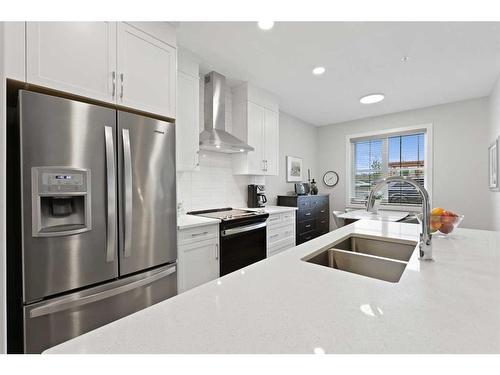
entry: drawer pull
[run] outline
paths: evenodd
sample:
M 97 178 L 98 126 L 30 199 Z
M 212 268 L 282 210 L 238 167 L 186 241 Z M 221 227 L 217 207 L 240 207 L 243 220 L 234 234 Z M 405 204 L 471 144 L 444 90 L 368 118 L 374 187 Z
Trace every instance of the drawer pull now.
M 196 233 L 191 234 L 192 237 L 196 237 L 204 235 L 207 235 L 208 233 L 208 231 L 204 231 L 206 232 Z
M 279 220 L 279 217 L 274 217 L 270 219 L 268 220 L 270 221 L 275 221 Z
M 326 211 L 324 210 L 322 210 L 319 212 L 323 213 Z
M 309 213 L 306 213 L 305 216 L 310 216 L 311 215 L 310 211 Z
M 304 227 L 306 228 L 310 228 L 311 226 L 311 224 L 309 224 Z
M 274 238 L 280 235 L 278 234 L 280 233 L 272 235 L 271 234 L 270 238 Z

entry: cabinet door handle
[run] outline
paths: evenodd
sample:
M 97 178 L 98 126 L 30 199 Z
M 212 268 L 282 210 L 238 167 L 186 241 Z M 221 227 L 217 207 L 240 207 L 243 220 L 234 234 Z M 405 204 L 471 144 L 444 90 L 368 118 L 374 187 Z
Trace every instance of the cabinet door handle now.
M 124 75 L 122 72 L 120 75 L 121 86 L 120 99 L 123 100 L 124 88 Z
M 309 224 L 304 227 L 306 228 L 310 228 L 311 226 L 311 224 Z
M 219 258 L 219 244 L 216 244 L 215 247 L 215 259 L 218 260 Z
M 265 160 L 262 160 L 262 171 L 265 171 Z
M 278 234 L 280 233 L 272 235 L 271 234 L 270 238 L 274 238 L 280 235 Z
M 312 214 L 309 212 L 304 215 L 306 216 L 310 216 Z
M 204 231 L 206 232 L 196 233 L 191 234 L 192 237 L 202 236 L 203 235 L 207 235 L 208 233 L 208 231 Z
M 114 70 L 112 73 L 112 96 L 113 100 L 115 98 L 116 90 L 116 73 Z

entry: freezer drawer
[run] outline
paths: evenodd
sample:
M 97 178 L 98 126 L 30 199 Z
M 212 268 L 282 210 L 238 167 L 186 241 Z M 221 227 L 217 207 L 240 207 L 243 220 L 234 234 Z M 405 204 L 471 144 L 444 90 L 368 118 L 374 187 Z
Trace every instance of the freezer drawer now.
M 177 294 L 176 265 L 169 265 L 149 272 L 133 276 L 104 285 L 50 300 L 25 306 L 24 311 L 25 353 L 40 353 L 48 348 L 109 323 L 171 297 Z

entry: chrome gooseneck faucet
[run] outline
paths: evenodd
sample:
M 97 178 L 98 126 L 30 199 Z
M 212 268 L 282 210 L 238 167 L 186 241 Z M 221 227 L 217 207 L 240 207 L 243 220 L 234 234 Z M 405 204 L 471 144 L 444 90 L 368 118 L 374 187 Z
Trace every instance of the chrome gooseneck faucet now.
M 419 259 L 424 260 L 432 260 L 432 236 L 430 226 L 430 205 L 428 192 L 424 187 L 410 177 L 394 176 L 392 177 L 388 177 L 381 180 L 373 187 L 368 198 L 367 205 L 367 211 L 372 212 L 377 211 L 374 207 L 376 193 L 384 186 L 392 182 L 402 182 L 407 183 L 415 187 L 420 193 L 422 197 L 423 203 L 422 227 L 420 235 L 419 252 Z

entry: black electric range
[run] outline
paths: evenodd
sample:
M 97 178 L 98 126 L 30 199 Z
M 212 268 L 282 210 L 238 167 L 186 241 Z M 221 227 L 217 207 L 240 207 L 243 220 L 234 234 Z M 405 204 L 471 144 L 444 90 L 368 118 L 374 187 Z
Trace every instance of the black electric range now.
M 254 211 L 229 208 L 225 208 L 188 212 L 188 214 L 219 219 L 222 221 L 219 226 L 220 232 L 220 276 L 228 274 L 251 264 L 266 258 L 266 221 L 269 214 L 263 211 Z

